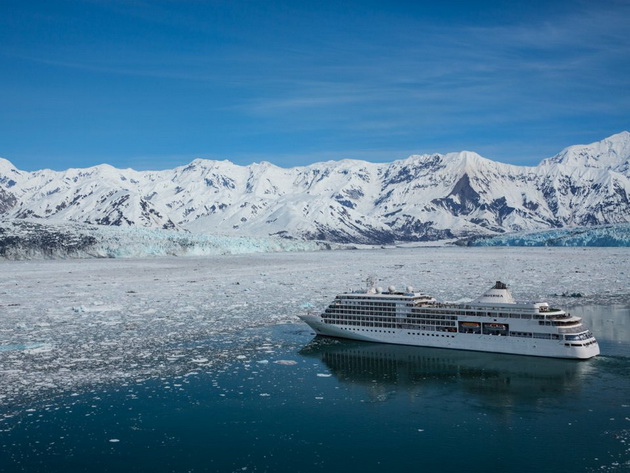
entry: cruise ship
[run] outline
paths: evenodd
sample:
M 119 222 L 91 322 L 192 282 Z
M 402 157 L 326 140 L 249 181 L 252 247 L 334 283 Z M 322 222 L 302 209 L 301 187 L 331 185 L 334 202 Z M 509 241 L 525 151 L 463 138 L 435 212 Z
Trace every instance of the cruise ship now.
M 439 302 L 432 297 L 407 287 L 405 291 L 399 291 L 390 286 L 387 291 L 374 287 L 374 281 L 369 279 L 367 290 L 339 294 L 322 314 L 310 313 L 299 316 L 319 335 L 385 343 L 558 358 L 588 359 L 600 353 L 598 344 L 592 333 L 582 324 L 582 319 L 563 310 L 551 307 L 545 302 L 516 302 L 506 284 L 499 281 L 475 301 L 463 304 Z

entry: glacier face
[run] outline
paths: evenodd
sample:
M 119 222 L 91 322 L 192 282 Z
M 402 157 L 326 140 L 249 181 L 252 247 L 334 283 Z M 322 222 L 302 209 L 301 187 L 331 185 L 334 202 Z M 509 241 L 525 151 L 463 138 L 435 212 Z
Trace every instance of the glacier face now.
M 321 163 L 286 169 L 264 162 L 241 167 L 228 161 L 197 160 L 172 170 L 139 172 L 131 169 L 117 169 L 107 165 L 61 171 L 43 170 L 28 172 L 18 170 L 8 161 L 0 159 L 0 216 L 4 219 L 40 219 L 52 222 L 78 222 L 90 224 L 190 231 L 196 233 L 248 236 L 279 236 L 284 238 L 374 244 L 435 240 L 570 226 L 587 226 L 630 222 L 630 133 L 623 132 L 596 143 L 571 147 L 533 167 L 515 166 L 492 161 L 468 151 L 447 154 L 419 155 L 385 164 L 348 160 Z
M 339 245 L 318 241 L 291 240 L 271 237 L 233 236 L 194 234 L 187 232 L 176 232 L 159 229 L 136 227 L 110 227 L 69 222 L 65 223 L 42 223 L 31 220 L 13 220 L 0 223 L 0 259 L 15 260 L 82 258 L 134 258 L 168 256 L 203 256 L 326 250 L 339 248 Z
M 630 247 L 630 224 L 619 224 L 615 225 L 605 225 L 593 227 L 567 228 L 499 235 L 491 237 L 475 237 L 457 242 L 458 245 L 467 246 L 552 246 L 579 247 Z

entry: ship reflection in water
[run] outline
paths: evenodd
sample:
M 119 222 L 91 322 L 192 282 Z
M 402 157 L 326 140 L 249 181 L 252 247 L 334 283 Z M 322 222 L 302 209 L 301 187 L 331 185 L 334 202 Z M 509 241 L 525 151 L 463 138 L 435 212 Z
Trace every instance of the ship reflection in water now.
M 339 382 L 366 387 L 372 400 L 387 400 L 392 392 L 426 396 L 430 391 L 448 388 L 452 395 L 453 390 L 475 395 L 484 404 L 489 403 L 492 408 L 512 406 L 516 404 L 538 403 L 546 398 L 556 398 L 580 391 L 584 374 L 592 370 L 588 362 L 582 361 L 430 348 L 375 343 L 320 337 L 316 337 L 299 352 L 305 356 L 320 359 Z

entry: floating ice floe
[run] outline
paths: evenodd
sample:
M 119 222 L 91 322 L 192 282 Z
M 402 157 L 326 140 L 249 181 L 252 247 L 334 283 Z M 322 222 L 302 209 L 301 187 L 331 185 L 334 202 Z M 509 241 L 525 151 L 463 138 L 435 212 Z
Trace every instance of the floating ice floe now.
M 499 278 L 509 283 L 517 299 L 532 300 L 544 299 L 563 308 L 586 304 L 630 304 L 630 254 L 627 249 L 581 248 L 420 248 L 399 250 L 268 254 L 195 258 L 115 259 L 3 262 L 3 278 L 0 282 L 0 398 L 5 405 L 19 404 L 57 394 L 78 392 L 108 383 L 141 383 L 162 377 L 187 376 L 208 372 L 273 364 L 289 366 L 298 365 L 299 356 L 276 355 L 285 359 L 274 360 L 273 350 L 283 354 L 283 340 L 252 336 L 249 330 L 290 323 L 305 334 L 312 333 L 296 316 L 311 305 L 314 310 L 323 310 L 337 293 L 358 288 L 368 274 L 377 274 L 382 284 L 412 285 L 443 300 L 468 300 L 483 292 L 490 283 Z M 592 331 L 613 330 L 613 324 L 601 322 Z M 564 298 L 561 293 L 583 293 L 582 298 Z M 461 272 L 462 265 L 471 269 Z

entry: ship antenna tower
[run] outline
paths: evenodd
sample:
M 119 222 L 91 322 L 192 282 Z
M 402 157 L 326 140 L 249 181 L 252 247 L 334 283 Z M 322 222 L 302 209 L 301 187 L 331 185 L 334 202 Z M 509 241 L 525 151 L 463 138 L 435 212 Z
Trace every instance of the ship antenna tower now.
M 375 288 L 377 280 L 377 278 L 373 275 L 371 275 L 366 278 L 366 288 L 369 292 L 369 290 Z

